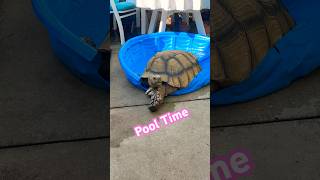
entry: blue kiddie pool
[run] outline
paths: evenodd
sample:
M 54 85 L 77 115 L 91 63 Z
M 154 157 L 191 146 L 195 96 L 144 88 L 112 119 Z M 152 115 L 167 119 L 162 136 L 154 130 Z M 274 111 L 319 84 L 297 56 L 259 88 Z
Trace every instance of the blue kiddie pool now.
M 210 38 L 206 36 L 195 34 L 176 32 L 165 32 L 161 33 L 157 33 L 144 35 L 133 38 L 126 42 L 119 52 L 119 58 L 121 66 L 123 69 L 128 80 L 135 86 L 143 90 L 148 89 L 142 85 L 140 81 L 140 77 L 143 73 L 146 67 L 149 60 L 153 56 L 158 52 L 169 50 L 182 50 L 191 53 L 196 56 L 201 67 L 201 70 L 197 76 L 191 82 L 188 87 L 178 90 L 171 95 L 179 95 L 189 93 L 197 90 L 204 86 L 209 84 L 210 80 Z
M 92 43 L 99 47 L 103 42 L 108 34 L 109 26 L 109 1 L 101 0 L 33 0 L 32 2 L 34 10 L 37 16 L 48 30 L 53 50 L 55 54 L 68 69 L 78 77 L 85 82 L 96 87 L 105 88 L 107 87 L 106 74 L 101 72 L 106 72 L 107 64 L 106 51 L 98 50 L 92 46 Z M 91 40 L 91 45 L 83 40 L 87 38 Z

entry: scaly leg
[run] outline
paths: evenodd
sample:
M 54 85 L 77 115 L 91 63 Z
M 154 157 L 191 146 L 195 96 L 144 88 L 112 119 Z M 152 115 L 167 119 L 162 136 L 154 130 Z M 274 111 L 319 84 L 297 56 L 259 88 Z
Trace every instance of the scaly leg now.
M 163 104 L 165 95 L 165 87 L 163 86 L 161 86 L 155 90 L 153 95 L 151 95 L 151 100 L 149 109 L 153 112 L 157 110 L 160 105 Z
M 149 109 L 150 111 L 155 112 L 158 108 L 158 107 L 160 104 L 160 95 L 158 90 L 154 90 L 153 92 L 154 92 L 153 96 L 152 94 L 150 98 L 151 98 Z
M 160 103 L 160 96 L 158 91 L 155 91 L 155 94 L 151 96 L 151 100 L 150 105 L 153 106 L 158 106 Z

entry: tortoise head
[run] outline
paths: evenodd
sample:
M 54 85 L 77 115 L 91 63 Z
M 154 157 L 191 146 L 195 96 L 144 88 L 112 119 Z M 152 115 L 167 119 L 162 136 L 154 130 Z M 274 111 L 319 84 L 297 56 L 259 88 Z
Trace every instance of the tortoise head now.
M 162 84 L 161 76 L 156 74 L 150 74 L 148 78 L 148 83 L 150 87 L 155 88 L 160 87 Z

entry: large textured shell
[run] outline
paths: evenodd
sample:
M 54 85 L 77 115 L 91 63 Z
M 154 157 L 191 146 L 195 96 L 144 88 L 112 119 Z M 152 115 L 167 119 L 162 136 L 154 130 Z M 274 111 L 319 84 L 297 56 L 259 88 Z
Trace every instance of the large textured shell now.
M 169 51 L 164 51 L 158 53 L 149 60 L 147 67 L 144 73 L 141 77 L 146 79 L 152 74 L 157 74 L 161 76 L 162 81 L 173 87 L 180 88 L 185 88 L 199 72 L 201 69 L 197 61 L 197 58 L 190 53 L 182 51 L 174 50 Z
M 211 62 L 211 79 L 217 82 L 222 86 L 228 86 L 242 81 L 247 78 L 264 57 L 270 48 L 274 46 L 277 41 L 294 26 L 294 22 L 279 0 L 218 0 L 213 7 L 213 13 L 211 15 L 211 21 L 214 27 L 213 32 L 214 45 L 211 51 L 214 54 L 211 54 L 212 61 Z

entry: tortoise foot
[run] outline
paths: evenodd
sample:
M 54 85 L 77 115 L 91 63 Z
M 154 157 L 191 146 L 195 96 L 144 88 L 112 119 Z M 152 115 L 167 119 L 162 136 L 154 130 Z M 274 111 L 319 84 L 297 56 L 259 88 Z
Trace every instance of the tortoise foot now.
M 151 112 L 155 112 L 159 109 L 155 106 L 149 106 L 148 108 Z

